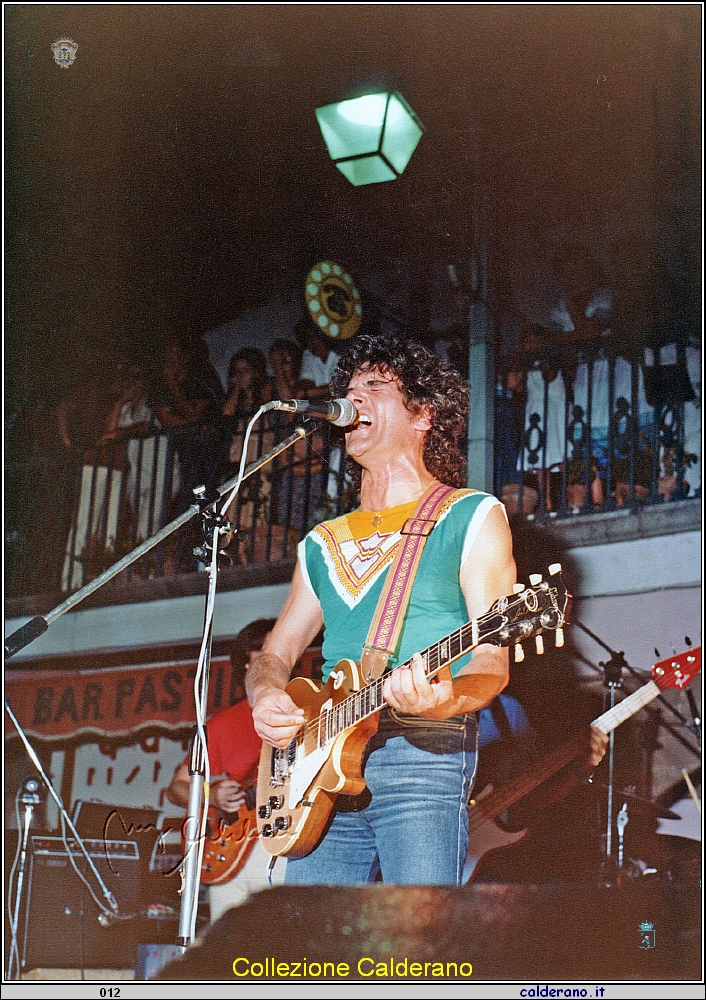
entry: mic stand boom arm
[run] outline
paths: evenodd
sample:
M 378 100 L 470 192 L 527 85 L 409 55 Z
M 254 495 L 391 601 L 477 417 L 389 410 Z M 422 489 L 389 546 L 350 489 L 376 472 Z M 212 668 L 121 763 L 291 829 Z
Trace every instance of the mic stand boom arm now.
M 35 616 L 5 639 L 5 660 L 10 658 L 45 632 L 52 623 L 163 541 L 198 514 L 213 506 L 225 495 L 232 491 L 240 478 L 237 474 L 216 489 L 215 493 L 208 496 L 204 487 L 198 491 L 203 494 L 185 511 L 102 573 L 45 615 Z M 307 428 L 300 427 L 291 435 L 264 455 L 247 466 L 242 476 L 243 480 L 251 476 L 282 452 L 313 432 L 314 426 Z

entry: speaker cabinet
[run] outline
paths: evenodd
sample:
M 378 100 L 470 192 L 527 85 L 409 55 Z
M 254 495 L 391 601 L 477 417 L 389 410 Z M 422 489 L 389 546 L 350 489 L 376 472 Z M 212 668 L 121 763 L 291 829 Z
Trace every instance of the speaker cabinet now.
M 86 860 L 70 838 L 71 859 L 62 838 L 34 836 L 31 843 L 22 953 L 23 969 L 39 967 L 66 968 L 126 968 L 135 966 L 137 947 L 131 929 L 132 920 L 111 920 L 106 927 L 99 920 L 101 911 L 74 867 L 82 873 L 99 899 L 104 902 L 101 890 Z M 134 915 L 140 888 L 140 855 L 135 841 L 104 841 L 90 840 L 85 842 L 92 860 L 106 885 L 116 898 L 121 916 Z

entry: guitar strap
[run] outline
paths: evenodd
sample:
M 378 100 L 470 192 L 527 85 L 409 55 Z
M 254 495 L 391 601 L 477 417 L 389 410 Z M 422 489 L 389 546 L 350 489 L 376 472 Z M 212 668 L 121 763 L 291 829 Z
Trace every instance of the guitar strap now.
M 444 484 L 433 482 L 421 498 L 412 516 L 404 523 L 394 559 L 389 569 L 363 649 L 361 664 L 365 681 L 369 682 L 382 676 L 390 657 L 397 648 L 415 577 L 426 541 L 434 528 L 443 504 L 456 490 Z

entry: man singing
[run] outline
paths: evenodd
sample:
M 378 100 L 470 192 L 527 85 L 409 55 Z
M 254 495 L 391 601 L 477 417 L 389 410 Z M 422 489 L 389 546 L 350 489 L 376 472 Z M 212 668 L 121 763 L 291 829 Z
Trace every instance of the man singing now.
M 456 488 L 444 502 L 419 562 L 399 643 L 390 661 L 384 684 L 385 710 L 364 754 L 365 793 L 337 798 L 330 822 L 316 848 L 304 858 L 287 861 L 287 884 L 353 884 L 373 881 L 380 872 L 385 883 L 460 885 L 467 843 L 467 805 L 476 769 L 477 710 L 488 704 L 508 681 L 508 650 L 482 644 L 428 682 L 419 652 L 488 610 L 497 598 L 511 593 L 516 578 L 510 531 L 502 504 L 486 493 L 464 489 L 464 460 L 456 445 L 465 432 L 468 410 L 468 383 L 422 345 L 397 338 L 361 336 L 342 358 L 333 377 L 332 394 L 348 396 L 359 416 L 345 435 L 347 455 L 360 467 L 360 509 L 316 527 L 301 543 L 290 595 L 262 653 L 248 672 L 247 684 L 256 732 L 273 746 L 285 748 L 303 723 L 303 714 L 285 691 L 292 667 L 323 625 L 324 681 L 341 658 L 359 659 L 402 528 L 429 490 L 440 483 Z M 411 658 L 411 666 L 395 668 Z

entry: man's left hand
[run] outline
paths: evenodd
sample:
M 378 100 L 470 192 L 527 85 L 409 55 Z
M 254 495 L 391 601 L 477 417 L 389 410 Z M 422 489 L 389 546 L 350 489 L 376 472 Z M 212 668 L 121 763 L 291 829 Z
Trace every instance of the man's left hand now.
M 594 727 L 590 727 L 589 761 L 591 766 L 595 768 L 599 764 L 606 752 L 609 739 L 609 735 Z
M 384 680 L 383 695 L 388 704 L 397 711 L 403 714 L 421 716 L 433 711 L 436 718 L 444 718 L 437 713 L 447 704 L 451 705 L 454 701 L 453 682 L 448 668 L 444 668 L 437 676 L 433 684 L 426 677 L 424 660 L 418 652 L 412 658 L 410 667 L 401 666 L 392 670 Z
M 224 811 L 229 812 L 236 812 L 245 801 L 245 792 L 241 789 L 241 785 L 235 779 L 227 779 L 212 785 L 211 789 L 210 798 L 211 804 Z

